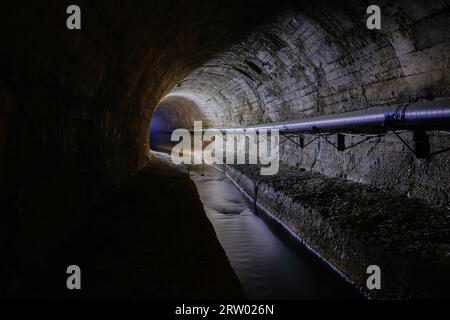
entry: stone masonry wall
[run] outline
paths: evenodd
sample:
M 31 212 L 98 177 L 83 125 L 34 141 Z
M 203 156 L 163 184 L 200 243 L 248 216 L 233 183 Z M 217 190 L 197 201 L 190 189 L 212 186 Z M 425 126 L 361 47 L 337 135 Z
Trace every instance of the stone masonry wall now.
M 193 72 L 171 92 L 185 97 L 196 96 L 200 101 L 199 106 L 204 116 L 217 126 L 238 126 L 305 118 L 364 109 L 371 107 L 412 103 L 418 101 L 450 97 L 450 40 L 448 33 L 450 26 L 450 8 L 447 2 L 401 1 L 380 4 L 382 9 L 382 31 L 372 31 L 365 28 L 365 4 L 350 1 L 344 6 L 306 5 L 286 11 L 275 20 L 261 27 L 254 33 Z M 303 150 L 288 142 L 281 149 L 283 161 L 292 166 L 368 184 L 410 196 L 424 199 L 434 204 L 449 205 L 448 182 L 450 178 L 450 158 L 448 153 L 441 154 L 428 161 L 416 159 L 396 137 L 387 136 L 377 140 L 372 140 L 342 153 L 337 151 L 323 140 L 316 141 Z M 434 132 L 430 139 L 432 152 L 450 146 L 449 133 Z M 359 142 L 362 138 L 355 136 L 346 138 L 347 145 Z M 411 137 L 406 133 L 403 137 L 411 143 Z M 314 137 L 306 137 L 307 143 Z

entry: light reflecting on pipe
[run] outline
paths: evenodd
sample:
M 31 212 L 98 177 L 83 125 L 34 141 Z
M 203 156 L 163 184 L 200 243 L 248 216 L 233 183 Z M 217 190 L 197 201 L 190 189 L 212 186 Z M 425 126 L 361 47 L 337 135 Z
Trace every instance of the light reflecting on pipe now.
M 389 131 L 393 129 L 401 129 L 442 130 L 450 130 L 450 100 L 446 100 L 429 101 L 411 104 L 403 106 L 377 107 L 369 108 L 364 110 L 316 117 L 316 118 L 285 121 L 267 124 L 247 126 L 238 129 L 270 130 L 277 129 L 281 132 L 319 132 L 342 131 L 366 133 L 376 133 Z M 222 131 L 233 131 L 239 128 L 217 128 Z

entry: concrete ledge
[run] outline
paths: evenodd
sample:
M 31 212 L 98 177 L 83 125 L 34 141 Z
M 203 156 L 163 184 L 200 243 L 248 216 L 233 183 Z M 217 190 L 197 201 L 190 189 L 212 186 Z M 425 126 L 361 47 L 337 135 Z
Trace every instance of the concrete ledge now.
M 258 166 L 226 166 L 225 171 L 241 188 L 303 240 L 358 287 L 364 293 L 371 299 L 421 299 L 449 297 L 450 277 L 450 241 L 448 236 L 450 229 L 450 210 L 430 206 L 420 201 L 393 195 L 377 189 L 336 178 L 328 178 L 319 174 L 298 170 L 282 165 L 278 174 L 274 176 L 260 176 Z M 368 275 L 366 271 L 369 265 L 380 265 L 382 286 L 381 290 L 367 290 L 366 283 Z

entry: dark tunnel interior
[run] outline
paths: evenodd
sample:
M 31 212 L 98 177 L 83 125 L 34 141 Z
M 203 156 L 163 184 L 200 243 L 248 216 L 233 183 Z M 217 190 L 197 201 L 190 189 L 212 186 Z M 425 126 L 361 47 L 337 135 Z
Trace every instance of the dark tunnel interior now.
M 211 125 L 196 102 L 197 101 L 181 96 L 166 96 L 158 105 L 153 113 L 150 128 L 150 148 L 156 150 L 170 152 L 170 147 L 174 145 L 177 141 L 171 141 L 171 135 L 174 130 L 181 128 L 188 130 L 194 130 L 194 121 L 201 121 L 203 126 L 208 129 Z
M 381 29 L 367 29 L 369 1 L 256 1 L 252 0 L 76 1 L 81 11 L 81 30 L 69 30 L 66 25 L 68 1 L 18 1 L 2 6 L 0 62 L 0 248 L 3 253 L 0 272 L 0 297 L 76 299 L 109 298 L 166 299 L 325 298 L 375 299 L 420 299 L 449 298 L 450 270 L 450 1 L 424 1 L 380 0 Z M 177 165 L 170 161 L 171 135 L 178 128 L 194 130 L 194 121 L 201 121 L 204 128 L 246 128 L 279 125 L 279 167 L 275 176 L 260 175 L 260 164 L 208 166 Z M 74 264 L 83 270 L 82 290 L 67 290 L 67 267 Z M 368 267 L 375 265 L 382 269 L 382 290 L 368 288 Z M 271 271 L 272 280 L 266 282 L 260 273 L 276 267 L 284 272 Z M 281 282 L 310 289 L 292 293 Z M 255 238 L 273 241 L 249 244 L 247 253 L 239 251 Z M 349 119 L 359 119 L 358 127 L 350 128 Z M 298 129 L 289 131 L 289 122 Z M 331 129 L 319 127 L 325 122 Z

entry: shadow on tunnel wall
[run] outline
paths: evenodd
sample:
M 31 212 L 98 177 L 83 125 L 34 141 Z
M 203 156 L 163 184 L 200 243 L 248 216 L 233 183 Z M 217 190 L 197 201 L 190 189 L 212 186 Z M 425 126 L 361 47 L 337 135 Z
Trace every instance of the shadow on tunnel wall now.
M 149 150 L 168 143 L 166 133 L 176 128 L 190 129 L 194 120 L 203 120 L 205 126 L 238 126 L 306 118 L 383 106 L 404 105 L 412 102 L 450 98 L 450 77 L 449 4 L 445 1 L 383 1 L 383 30 L 368 32 L 365 23 L 367 1 L 351 0 L 341 5 L 338 1 L 201 1 L 76 1 L 82 9 L 82 29 L 75 31 L 66 29 L 66 8 L 72 1 L 18 1 L 2 5 L 0 60 L 0 247 L 5 254 L 0 272 L 4 284 L 1 294 L 16 296 L 38 295 L 54 297 L 54 292 L 65 291 L 58 284 L 66 275 L 50 276 L 75 259 L 88 260 L 98 251 L 108 255 L 108 246 L 89 247 L 87 239 L 81 246 L 77 239 L 95 237 L 97 226 L 110 241 L 109 228 L 102 223 L 109 220 L 108 212 L 100 209 L 120 191 L 125 189 L 123 213 L 141 199 L 149 199 L 153 215 L 158 218 L 158 199 L 149 194 L 134 193 L 121 185 L 140 176 L 138 172 L 153 160 Z M 450 203 L 448 188 L 450 165 L 448 154 L 441 154 L 429 161 L 415 159 L 403 144 L 389 136 L 381 143 L 362 144 L 352 151 L 340 154 L 329 145 L 316 141 L 306 153 L 286 143 L 281 149 L 282 161 L 291 167 L 365 184 L 409 198 L 418 198 L 434 206 L 448 207 Z M 431 146 L 436 149 L 448 147 L 448 131 L 431 134 Z M 145 175 L 149 184 L 153 181 L 165 185 L 158 170 L 150 171 Z M 44 277 L 29 275 L 29 269 L 43 271 Z M 443 243 L 448 240 L 448 233 L 439 237 Z M 187 181 L 185 192 L 194 192 Z M 198 95 L 201 103 L 188 99 Z M 177 174 L 160 169 L 169 176 Z
M 103 237 L 95 234 L 109 229 L 103 222 L 113 220 L 106 212 L 102 223 L 98 207 L 103 205 L 102 199 L 115 192 L 151 160 L 149 148 L 149 130 L 151 115 L 158 102 L 191 70 L 248 32 L 277 11 L 277 4 L 254 1 L 101 1 L 80 0 L 76 3 L 82 10 L 82 30 L 68 30 L 66 26 L 66 10 L 72 1 L 14 1 L 1 6 L 5 15 L 1 20 L 0 35 L 4 42 L 0 49 L 0 247 L 4 254 L 0 267 L 0 295 L 16 297 L 74 297 L 65 291 L 65 268 L 74 261 L 91 261 L 97 248 L 87 240 L 92 238 L 101 246 Z M 213 244 L 215 237 L 207 227 L 203 230 Z M 107 296 L 109 288 L 105 286 L 97 296 Z M 148 206 L 156 216 L 159 206 Z M 36 270 L 39 276 L 30 275 L 29 269 Z

